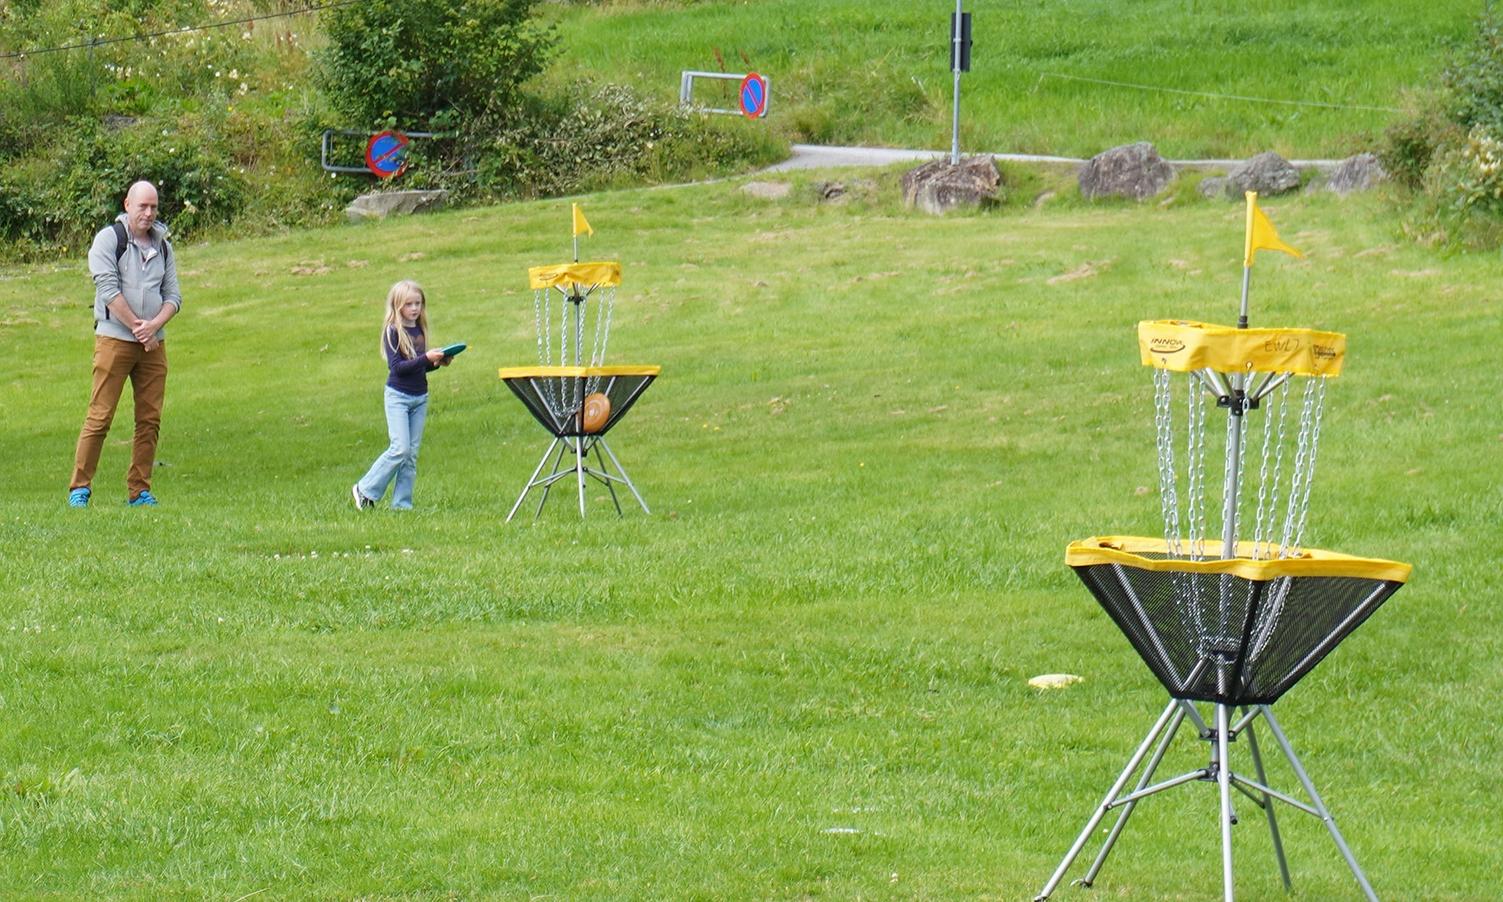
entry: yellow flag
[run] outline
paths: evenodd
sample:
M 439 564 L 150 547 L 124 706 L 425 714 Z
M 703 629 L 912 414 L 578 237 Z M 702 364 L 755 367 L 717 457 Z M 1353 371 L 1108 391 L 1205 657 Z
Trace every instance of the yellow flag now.
M 593 229 L 588 222 L 578 204 L 571 204 L 572 210 L 573 235 L 577 236 L 582 233 L 593 235 Z
M 1247 203 L 1244 267 L 1250 267 L 1254 264 L 1256 250 L 1263 249 L 1279 251 L 1300 258 L 1304 257 L 1301 252 L 1280 240 L 1273 224 L 1257 204 L 1257 192 L 1247 191 L 1245 195 Z

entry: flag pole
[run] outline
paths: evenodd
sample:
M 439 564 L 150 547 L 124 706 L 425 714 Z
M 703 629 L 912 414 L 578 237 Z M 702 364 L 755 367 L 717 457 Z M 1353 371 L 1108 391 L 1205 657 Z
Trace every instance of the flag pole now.
M 1246 217 L 1244 267 L 1241 286 L 1240 311 L 1236 328 L 1247 329 L 1249 324 L 1249 301 L 1250 275 L 1252 266 L 1254 213 L 1256 203 L 1257 193 L 1248 190 L 1245 194 L 1246 202 Z

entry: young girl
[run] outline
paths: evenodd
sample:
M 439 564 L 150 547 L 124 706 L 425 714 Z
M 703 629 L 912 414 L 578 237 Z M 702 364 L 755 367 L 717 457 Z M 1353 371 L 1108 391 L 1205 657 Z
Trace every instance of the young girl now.
M 428 331 L 425 296 L 420 286 L 410 279 L 395 284 L 388 293 L 380 346 L 390 368 L 384 394 L 390 445 L 374 462 L 364 476 L 351 488 L 355 506 L 362 510 L 373 507 L 394 480 L 391 507 L 394 511 L 411 509 L 417 458 L 427 411 L 427 372 L 451 363 L 440 349 L 427 350 Z

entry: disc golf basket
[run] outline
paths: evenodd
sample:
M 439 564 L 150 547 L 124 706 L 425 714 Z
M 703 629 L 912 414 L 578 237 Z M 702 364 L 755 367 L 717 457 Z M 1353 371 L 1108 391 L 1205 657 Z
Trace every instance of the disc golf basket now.
M 605 485 L 619 516 L 622 511 L 615 484 L 623 484 L 648 514 L 649 509 L 604 437 L 625 415 L 660 372 L 660 366 L 606 366 L 605 360 L 616 290 L 620 283 L 620 265 L 614 262 L 572 263 L 530 268 L 529 275 L 534 297 L 538 366 L 501 368 L 498 375 L 553 438 L 507 517 L 509 523 L 533 488 L 542 489 L 534 517 L 540 514 L 555 483 L 571 478 L 577 485 L 580 514 L 584 517 L 587 477 Z M 558 307 L 555 334 L 555 299 Z
M 1410 565 L 1306 548 L 1304 540 L 1327 382 L 1340 373 L 1345 352 L 1344 335 L 1309 330 L 1232 328 L 1180 321 L 1151 321 L 1138 325 L 1141 362 L 1151 367 L 1163 537 L 1094 537 L 1069 544 L 1065 559 L 1165 688 L 1171 699 L 1037 897 L 1048 899 L 1108 812 L 1119 812 L 1080 885 L 1091 887 L 1138 802 L 1167 789 L 1195 782 L 1213 782 L 1219 790 L 1224 899 L 1234 899 L 1232 837 L 1234 791 L 1264 812 L 1284 886 L 1291 885 L 1274 805 L 1280 802 L 1322 820 L 1367 899 L 1377 900 L 1367 879 L 1270 708 L 1408 579 Z M 1209 764 L 1155 783 L 1155 774 L 1178 730 L 1187 718 L 1209 746 Z M 1307 795 L 1306 801 L 1271 787 L 1253 728 L 1260 720 L 1266 727 Z M 1243 738 L 1253 773 L 1232 768 L 1230 747 Z M 1220 456 L 1222 480 L 1207 479 L 1206 460 Z M 1225 412 L 1224 438 L 1211 425 L 1211 411 Z M 1196 703 L 1212 708 L 1209 724 Z

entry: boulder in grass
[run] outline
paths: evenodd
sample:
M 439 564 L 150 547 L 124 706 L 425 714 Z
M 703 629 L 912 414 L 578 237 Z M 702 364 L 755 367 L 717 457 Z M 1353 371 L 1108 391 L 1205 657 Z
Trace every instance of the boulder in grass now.
M 372 192 L 358 197 L 346 207 L 346 215 L 350 222 L 359 222 L 371 219 L 383 219 L 389 216 L 427 212 L 441 208 L 447 203 L 448 194 L 446 190 L 402 191 Z
M 1224 195 L 1228 178 L 1221 176 L 1211 176 L 1202 180 L 1197 187 L 1197 191 L 1202 197 L 1213 199 Z
M 776 200 L 785 198 L 790 194 L 791 185 L 786 182 L 753 181 L 742 185 L 739 190 L 746 195 L 757 198 L 769 200 Z
M 1357 191 L 1369 190 L 1388 178 L 1387 174 L 1377 156 L 1372 153 L 1361 153 L 1342 160 L 1331 172 L 1326 184 L 1328 190 L 1343 195 Z
M 1225 189 L 1227 196 L 1235 200 L 1240 200 L 1248 190 L 1256 192 L 1261 196 L 1270 196 L 1286 193 L 1299 187 L 1301 180 L 1299 170 L 1276 152 L 1269 151 L 1254 156 L 1235 168 L 1228 174 Z
M 1078 183 L 1082 195 L 1089 199 L 1104 197 L 1125 197 L 1140 201 L 1161 193 L 1175 180 L 1176 173 L 1172 165 L 1163 159 L 1151 143 L 1140 142 L 1113 148 L 1097 155 L 1085 163 L 1079 172 Z
M 939 216 L 960 206 L 976 206 L 995 200 L 1003 180 L 992 156 L 983 155 L 964 158 L 953 166 L 947 159 L 935 160 L 921 165 L 904 173 L 901 179 L 901 188 L 905 206 Z

